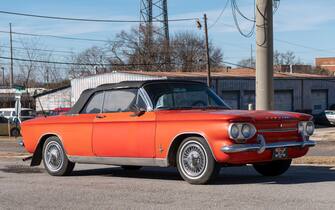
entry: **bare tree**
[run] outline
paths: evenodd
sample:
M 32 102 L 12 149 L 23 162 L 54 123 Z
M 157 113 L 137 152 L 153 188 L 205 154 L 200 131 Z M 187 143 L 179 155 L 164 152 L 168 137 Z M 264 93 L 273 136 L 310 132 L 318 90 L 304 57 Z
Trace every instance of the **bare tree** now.
M 274 65 L 291 65 L 304 64 L 302 63 L 300 58 L 296 57 L 295 53 L 291 51 L 289 51 L 282 53 L 276 50 L 277 51 L 274 51 L 273 59 Z M 246 58 L 248 59 L 243 59 L 238 62 L 238 65 L 245 67 L 249 67 L 254 68 L 256 63 L 255 59 L 251 60 L 251 58 Z
M 93 46 L 78 54 L 73 56 L 72 60 L 75 64 L 70 66 L 69 75 L 73 78 L 77 77 L 103 73 L 110 71 L 110 58 L 108 57 L 105 49 L 101 47 L 95 46 Z

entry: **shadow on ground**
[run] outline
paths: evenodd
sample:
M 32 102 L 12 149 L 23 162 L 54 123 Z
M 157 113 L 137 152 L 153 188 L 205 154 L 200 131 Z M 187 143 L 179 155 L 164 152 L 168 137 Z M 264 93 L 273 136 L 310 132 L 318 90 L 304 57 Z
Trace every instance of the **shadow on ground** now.
M 244 167 L 230 167 L 222 168 L 218 177 L 213 184 L 233 185 L 236 184 L 252 184 L 256 183 L 273 184 L 294 184 L 313 183 L 335 181 L 335 168 L 324 166 L 292 166 L 284 175 L 276 177 L 266 177 L 259 175 L 251 166 L 246 166 Z M 151 179 L 174 180 L 182 180 L 178 172 L 175 168 L 160 168 L 146 167 L 136 171 L 130 171 L 124 170 L 118 167 L 112 167 L 114 168 L 95 169 L 74 171 L 71 176 L 99 176 L 118 177 L 142 179 Z

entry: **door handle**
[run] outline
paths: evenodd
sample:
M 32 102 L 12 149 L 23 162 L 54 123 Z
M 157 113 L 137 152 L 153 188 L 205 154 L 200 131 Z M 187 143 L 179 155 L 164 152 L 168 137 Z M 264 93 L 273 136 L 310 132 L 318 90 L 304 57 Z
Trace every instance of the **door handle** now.
M 96 115 L 97 120 L 98 119 L 102 119 L 106 117 L 105 115 Z

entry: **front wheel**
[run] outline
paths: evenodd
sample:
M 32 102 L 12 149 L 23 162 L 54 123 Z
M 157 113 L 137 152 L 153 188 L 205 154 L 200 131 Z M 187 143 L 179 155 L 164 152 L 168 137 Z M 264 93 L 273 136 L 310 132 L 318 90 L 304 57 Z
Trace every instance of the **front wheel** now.
M 205 184 L 211 181 L 216 177 L 219 172 L 220 168 L 216 162 L 207 143 L 203 138 L 199 137 L 189 137 L 184 140 L 181 144 L 178 150 L 177 155 L 177 167 L 179 172 L 184 180 L 191 184 Z
M 292 160 L 290 159 L 288 160 L 278 160 L 266 163 L 253 164 L 253 166 L 257 172 L 264 176 L 278 176 L 286 172 L 289 168 L 291 164 Z
M 55 176 L 65 176 L 71 174 L 75 165 L 76 164 L 70 161 L 69 161 L 67 157 L 64 149 L 58 137 L 52 136 L 54 137 L 49 137 L 45 142 L 43 146 L 43 161 L 45 168 L 50 175 Z
M 20 136 L 20 130 L 17 128 L 12 128 L 10 132 L 11 136 L 16 137 Z

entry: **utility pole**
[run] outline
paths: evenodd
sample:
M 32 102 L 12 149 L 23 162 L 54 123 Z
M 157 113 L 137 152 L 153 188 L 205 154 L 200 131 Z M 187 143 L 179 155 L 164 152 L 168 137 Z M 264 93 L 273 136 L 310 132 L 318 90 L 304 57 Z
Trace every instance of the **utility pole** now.
M 256 5 L 256 69 L 256 110 L 272 110 L 274 106 L 273 99 L 274 92 L 273 85 L 273 6 L 273 0 L 257 0 Z
M 250 54 L 251 52 L 250 57 L 250 68 L 253 68 L 253 46 L 251 43 L 251 49 Z
M 12 36 L 12 27 L 11 23 L 9 23 L 10 29 L 10 88 L 13 88 L 13 82 L 14 84 L 13 79 L 14 81 L 13 76 L 14 78 L 13 73 L 13 51 Z
M 205 39 L 206 55 L 207 74 L 207 84 L 210 88 L 211 86 L 211 77 L 210 60 L 209 48 L 208 31 L 207 20 L 207 16 L 208 15 L 204 14 L 204 25 Z
M 3 67 L 1 67 L 2 71 L 2 85 L 5 86 L 5 68 Z

